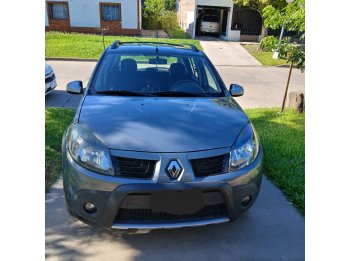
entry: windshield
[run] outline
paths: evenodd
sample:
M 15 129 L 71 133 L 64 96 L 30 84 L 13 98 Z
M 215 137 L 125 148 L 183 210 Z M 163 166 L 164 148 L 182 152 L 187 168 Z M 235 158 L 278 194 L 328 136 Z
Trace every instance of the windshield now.
M 201 19 L 205 22 L 219 22 L 219 17 L 214 15 L 210 15 L 206 16 L 203 16 L 203 19 Z
M 205 57 L 179 56 L 180 55 L 166 56 L 108 53 L 102 60 L 98 68 L 90 89 L 90 94 L 130 95 L 170 96 L 196 96 L 219 97 L 225 96 L 223 84 L 216 76 L 216 72 Z

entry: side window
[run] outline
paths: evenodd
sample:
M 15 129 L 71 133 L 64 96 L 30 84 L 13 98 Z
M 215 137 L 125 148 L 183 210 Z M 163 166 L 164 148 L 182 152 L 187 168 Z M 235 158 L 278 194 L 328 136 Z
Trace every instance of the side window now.
M 214 75 L 211 71 L 210 67 L 206 65 L 206 63 L 203 64 L 207 80 L 207 85 L 213 89 L 215 90 L 213 91 L 220 92 L 220 89 L 217 83 L 216 77 Z

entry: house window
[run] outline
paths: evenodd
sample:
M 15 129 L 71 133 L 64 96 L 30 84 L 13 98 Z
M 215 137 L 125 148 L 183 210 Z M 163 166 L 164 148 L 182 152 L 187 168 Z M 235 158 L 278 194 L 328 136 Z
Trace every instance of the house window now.
M 120 21 L 121 19 L 121 8 L 120 4 L 102 4 L 102 19 L 105 21 Z
M 49 3 L 49 11 L 50 19 L 68 19 L 68 7 L 67 3 Z

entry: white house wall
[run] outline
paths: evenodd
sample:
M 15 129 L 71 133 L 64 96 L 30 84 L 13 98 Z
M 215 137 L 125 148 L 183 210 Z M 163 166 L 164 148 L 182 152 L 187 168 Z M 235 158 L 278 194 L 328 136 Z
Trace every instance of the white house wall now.
M 45 7 L 45 26 L 49 26 L 48 17 L 46 5 Z
M 70 16 L 71 26 L 76 27 L 100 27 L 100 17 L 99 4 L 100 2 L 107 3 L 121 3 L 121 12 L 122 28 L 137 29 L 138 25 L 137 16 L 138 18 L 137 9 L 137 1 L 121 0 L 116 1 L 114 0 L 105 0 L 101 1 L 97 0 L 70 0 L 69 2 Z
M 107 3 L 121 3 L 121 12 L 122 28 L 131 29 L 138 29 L 138 8 L 136 0 L 85 0 L 64 0 L 69 3 L 69 7 L 70 25 L 73 27 L 100 27 L 100 15 L 99 4 L 100 2 Z M 48 26 L 49 25 L 47 12 L 47 8 L 45 8 L 45 25 Z M 61 0 L 50 0 L 53 1 L 63 1 Z

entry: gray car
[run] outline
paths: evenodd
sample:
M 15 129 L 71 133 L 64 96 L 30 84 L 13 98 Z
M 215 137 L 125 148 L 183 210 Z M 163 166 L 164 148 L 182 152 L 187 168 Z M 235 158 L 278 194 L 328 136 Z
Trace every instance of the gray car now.
M 252 206 L 259 193 L 262 177 L 262 148 L 253 125 L 232 96 L 243 96 L 243 87 L 233 83 L 228 90 L 207 56 L 192 45 L 176 45 L 164 43 L 137 43 L 116 41 L 105 50 L 96 67 L 87 86 L 83 88 L 81 81 L 70 82 L 67 86 L 68 93 L 84 94 L 74 119 L 64 134 L 62 144 L 62 166 L 64 189 L 67 208 L 69 213 L 87 223 L 105 228 L 124 229 L 148 229 L 196 226 L 221 223 L 235 220 L 238 216 Z

